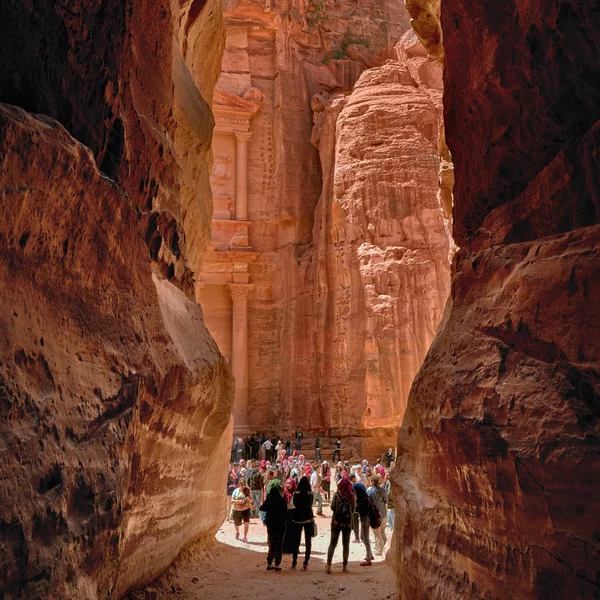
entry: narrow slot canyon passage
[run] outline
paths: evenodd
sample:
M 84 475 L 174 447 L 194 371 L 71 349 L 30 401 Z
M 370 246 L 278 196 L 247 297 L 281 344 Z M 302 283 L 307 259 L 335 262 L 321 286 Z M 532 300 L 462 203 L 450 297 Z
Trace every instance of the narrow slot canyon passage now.
M 34 3 L 4 0 L 0 60 L 0 599 L 182 600 L 284 596 L 296 599 L 451 600 L 598 600 L 600 592 L 600 12 L 594 0 L 405 0 L 39 0 Z M 327 547 L 340 536 L 330 565 Z M 342 556 L 349 538 L 348 571 Z M 298 564 L 292 563 L 300 529 Z

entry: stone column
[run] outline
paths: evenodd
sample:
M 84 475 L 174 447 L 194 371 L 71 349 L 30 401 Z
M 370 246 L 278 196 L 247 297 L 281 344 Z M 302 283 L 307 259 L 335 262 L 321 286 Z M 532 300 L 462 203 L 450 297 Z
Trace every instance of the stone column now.
M 236 140 L 236 182 L 235 205 L 236 220 L 247 220 L 248 218 L 248 159 L 248 141 L 251 136 L 251 132 L 241 132 L 235 131 L 234 133 Z
M 248 332 L 247 301 L 249 292 L 251 288 L 250 284 L 233 284 L 228 284 L 229 292 L 232 299 L 232 372 L 235 379 L 235 397 L 233 410 L 234 422 L 234 433 L 239 434 L 249 433 L 248 416 Z

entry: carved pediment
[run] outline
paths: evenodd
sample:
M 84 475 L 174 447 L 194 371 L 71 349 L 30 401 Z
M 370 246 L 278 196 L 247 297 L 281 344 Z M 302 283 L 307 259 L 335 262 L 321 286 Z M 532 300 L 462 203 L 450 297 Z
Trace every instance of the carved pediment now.
M 253 100 L 241 97 L 232 93 L 216 87 L 213 98 L 213 110 L 215 114 L 220 113 L 235 113 L 239 116 L 245 116 L 249 120 L 259 111 L 262 106 L 262 101 Z

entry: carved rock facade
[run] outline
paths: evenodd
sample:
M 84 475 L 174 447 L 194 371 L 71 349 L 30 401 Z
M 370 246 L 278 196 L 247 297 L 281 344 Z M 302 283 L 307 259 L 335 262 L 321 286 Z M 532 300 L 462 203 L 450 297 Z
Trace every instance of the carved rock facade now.
M 212 248 L 205 260 L 197 295 L 219 347 L 234 365 L 247 360 L 248 394 L 236 397 L 235 417 L 241 429 L 285 431 L 299 424 L 306 430 L 356 436 L 356 445 L 373 444 L 371 453 L 392 444 L 406 405 L 407 392 L 436 330 L 449 289 L 449 238 L 437 197 L 437 143 L 441 113 L 441 68 L 434 64 L 428 72 L 422 58 L 404 53 L 400 59 L 394 46 L 408 27 L 408 15 L 402 7 L 380 2 L 303 3 L 227 3 L 226 8 L 226 49 L 215 101 L 217 127 L 214 142 L 216 158 L 213 185 L 221 192 L 223 212 L 215 213 Z M 230 285 L 248 285 L 247 315 L 248 347 L 241 356 L 234 339 L 235 299 L 230 297 Z M 246 169 L 240 167 L 238 135 L 248 129 Z M 238 186 L 242 176 L 247 184 L 241 197 Z M 247 208 L 239 218 L 238 197 Z

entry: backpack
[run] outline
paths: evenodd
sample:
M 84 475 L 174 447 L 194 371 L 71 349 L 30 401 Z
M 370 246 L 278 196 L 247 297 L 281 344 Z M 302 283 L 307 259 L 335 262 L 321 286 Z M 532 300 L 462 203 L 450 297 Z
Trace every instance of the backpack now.
M 381 524 L 381 518 L 379 510 L 375 504 L 369 498 L 368 503 L 369 501 L 368 515 L 370 523 L 370 527 L 373 529 L 378 529 Z
M 335 512 L 333 516 L 335 522 L 340 525 L 346 526 L 350 526 L 352 518 L 352 507 L 348 502 L 344 500 L 342 496 L 338 492 L 338 497 L 339 501 L 336 508 Z

